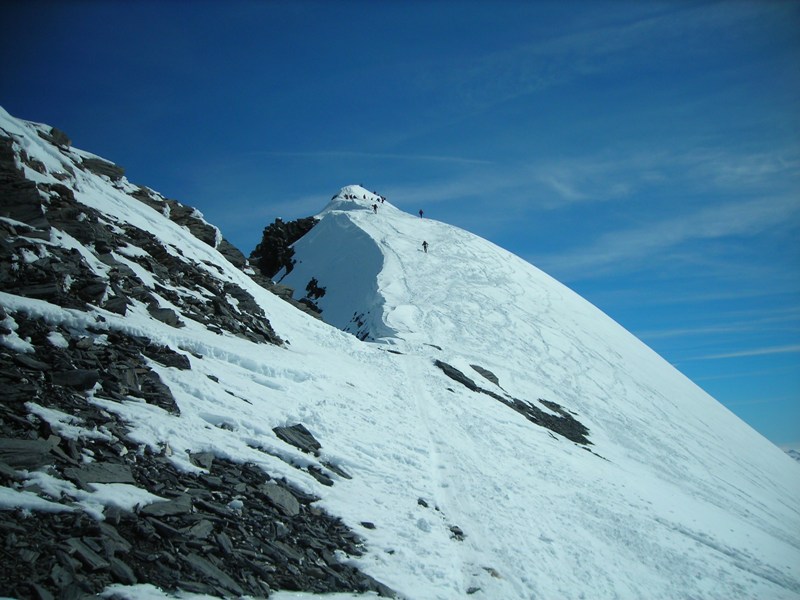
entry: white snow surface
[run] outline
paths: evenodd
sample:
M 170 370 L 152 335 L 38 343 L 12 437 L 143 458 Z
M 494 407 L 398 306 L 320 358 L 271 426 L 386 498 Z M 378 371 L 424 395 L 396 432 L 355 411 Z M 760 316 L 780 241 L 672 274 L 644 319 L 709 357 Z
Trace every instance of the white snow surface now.
M 87 400 L 122 415 L 132 426 L 131 437 L 156 449 L 168 444 L 176 467 L 196 471 L 186 452 L 208 452 L 236 461 L 249 461 L 319 497 L 318 505 L 344 520 L 366 540 L 366 555 L 347 559 L 406 598 L 425 600 L 471 597 L 487 599 L 620 598 L 800 598 L 800 466 L 596 308 L 530 264 L 479 237 L 443 223 L 408 215 L 359 186 L 347 186 L 320 215 L 321 222 L 295 245 L 297 265 L 282 281 L 301 291 L 312 276 L 327 290 L 319 302 L 330 325 L 309 317 L 262 288 L 217 252 L 160 213 L 127 195 L 134 187 L 75 170 L 75 199 L 102 212 L 112 224 L 127 222 L 155 234 L 169 250 L 207 267 L 210 274 L 242 286 L 260 303 L 286 346 L 256 344 L 228 334 L 216 334 L 185 316 L 186 327 L 175 329 L 154 320 L 142 306 L 123 317 L 98 308 L 86 313 L 0 292 L 1 305 L 77 332 L 99 326 L 148 337 L 190 357 L 191 372 L 150 364 L 171 389 L 181 410 L 179 417 L 142 402 L 115 403 L 87 393 Z M 482 387 L 535 403 L 540 399 L 557 402 L 589 428 L 590 451 L 535 424 L 490 396 L 473 392 L 445 376 L 433 363 L 436 358 L 455 366 Z M 29 173 L 36 181 L 53 182 L 68 158 L 36 135 L 37 125 L 14 119 L 0 109 L 0 126 L 48 170 Z M 272 428 L 302 422 L 323 445 L 319 460 L 277 439 Z M 137 496 L 131 489 L 97 488 L 92 513 L 101 518 L 104 504 L 130 505 Z M 0 506 L 22 506 L 30 510 L 57 510 L 22 489 L 1 491 Z M 336 482 L 328 488 L 290 464 L 316 464 Z M 354 314 L 360 315 L 371 341 L 364 342 L 345 332 Z M 67 433 L 80 434 L 80 424 L 54 412 L 47 416 Z M 129 597 L 169 597 L 151 586 L 130 586 Z M 497 374 L 502 390 L 472 370 L 473 363 Z M 12 333 L 0 342 L 26 352 L 26 342 Z M 348 480 L 330 472 L 319 461 L 334 463 L 353 476 Z M 276 598 L 313 598 L 311 594 L 279 593 Z M 453 538 L 452 525 L 463 530 L 464 540 Z M 62 236 L 51 243 L 81 245 Z M 103 263 L 86 259 L 100 273 Z

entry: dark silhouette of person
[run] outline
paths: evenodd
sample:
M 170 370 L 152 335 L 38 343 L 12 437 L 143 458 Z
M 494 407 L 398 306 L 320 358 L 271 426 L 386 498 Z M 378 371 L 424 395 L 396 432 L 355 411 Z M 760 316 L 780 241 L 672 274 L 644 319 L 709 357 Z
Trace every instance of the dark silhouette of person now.
M 377 204 L 373 204 L 372 206 L 374 214 L 375 213 L 376 215 L 377 211 L 377 207 L 378 208 Z
M 423 216 L 423 210 L 421 209 L 420 208 L 419 213 L 420 218 L 424 217 Z
M 423 241 L 422 246 L 425 253 L 427 253 L 428 245 L 427 241 Z

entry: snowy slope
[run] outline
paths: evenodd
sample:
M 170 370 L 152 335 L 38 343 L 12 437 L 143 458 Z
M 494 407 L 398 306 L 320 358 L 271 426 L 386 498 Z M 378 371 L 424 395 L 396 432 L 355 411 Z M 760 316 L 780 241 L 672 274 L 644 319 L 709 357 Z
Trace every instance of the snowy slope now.
M 745 588 L 755 596 L 797 595 L 799 474 L 778 450 L 613 321 L 559 283 L 513 255 L 458 228 L 403 213 L 386 202 L 373 213 L 374 195 L 360 187 L 348 187 L 321 214 L 321 223 L 295 245 L 297 265 L 284 281 L 300 289 L 312 275 L 328 292 L 319 301 L 324 317 L 344 328 L 353 314 L 363 315 L 374 339 L 406 354 L 395 359 L 417 403 L 421 420 L 432 428 L 429 457 L 431 491 L 453 519 L 480 528 L 471 559 L 460 553 L 465 581 L 470 581 L 469 566 L 499 562 L 520 575 L 503 593 L 579 596 L 611 597 L 615 594 L 663 597 L 740 595 Z M 553 400 L 575 413 L 588 427 L 597 457 L 531 426 L 491 399 L 460 389 L 450 394 L 430 362 L 438 357 L 467 373 L 475 363 L 497 374 L 502 388 L 517 398 Z M 496 540 L 490 556 L 484 556 L 486 537 Z
M 149 338 L 188 358 L 191 371 L 149 363 L 176 397 L 179 415 L 139 401 L 112 401 L 95 389 L 85 392 L 86 402 L 122 416 L 131 426 L 130 438 L 157 451 L 170 447 L 169 459 L 181 470 L 198 471 L 186 453 L 208 452 L 238 462 L 250 462 L 320 498 L 316 505 L 341 518 L 365 539 L 367 554 L 347 560 L 405 597 L 417 599 L 482 598 L 800 598 L 800 467 L 602 313 L 535 268 L 490 243 L 452 226 L 404 214 L 386 201 L 373 213 L 374 195 L 358 186 L 345 187 L 321 214 L 321 222 L 295 245 L 297 266 L 283 281 L 302 290 L 312 276 L 327 290 L 319 302 L 328 326 L 284 303 L 166 215 L 131 197 L 137 186 L 74 169 L 69 184 L 79 202 L 100 212 L 112 229 L 130 224 L 155 234 L 169 254 L 247 291 L 267 316 L 285 345 L 259 343 L 205 326 L 168 298 L 196 294 L 130 263 L 144 287 L 179 314 L 186 326 L 170 328 L 135 301 L 124 316 L 93 306 L 84 312 L 0 291 L 10 333 L 0 337 L 3 348 L 33 355 L 31 343 L 15 334 L 14 314 L 25 314 L 67 331 L 90 332 L 102 317 L 105 329 Z M 44 172 L 21 166 L 31 180 L 55 184 L 80 153 L 66 154 L 37 136 L 35 127 L 2 113 L 0 125 L 30 157 L 42 162 Z M 576 443 L 526 418 L 497 398 L 516 398 L 556 418 L 555 403 L 588 428 L 589 445 Z M 30 473 L 26 484 L 1 490 L 0 506 L 52 511 L 55 500 L 33 495 L 26 487 L 53 475 Z M 306 455 L 277 437 L 272 428 L 302 422 L 322 444 L 321 456 Z M 58 507 L 90 506 L 97 519 L 111 500 L 46 479 L 63 493 Z M 53 229 L 48 244 L 74 247 L 100 278 L 108 275 L 94 248 Z M 435 366 L 436 359 L 453 366 L 493 395 L 470 390 Z M 88 435 L 64 416 L 48 414 L 63 437 Z M 129 586 L 128 597 L 161 597 L 151 586 Z M 317 466 L 336 483 L 327 487 L 303 468 Z M 481 375 L 471 364 L 497 375 L 498 385 Z M 147 250 L 129 247 L 121 261 Z M 326 463 L 345 470 L 352 478 L 338 476 Z M 365 334 L 367 343 L 339 329 Z M 142 504 L 151 500 L 126 490 Z M 305 596 L 278 592 L 276 598 Z

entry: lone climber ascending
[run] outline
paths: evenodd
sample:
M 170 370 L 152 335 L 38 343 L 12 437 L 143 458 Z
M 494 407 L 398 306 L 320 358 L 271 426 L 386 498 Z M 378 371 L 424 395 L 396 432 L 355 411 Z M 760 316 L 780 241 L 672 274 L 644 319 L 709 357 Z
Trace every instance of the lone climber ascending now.
M 422 246 L 425 253 L 427 253 L 428 245 L 427 241 L 423 241 Z
M 419 217 L 422 218 L 423 216 L 423 211 L 421 208 L 419 211 Z

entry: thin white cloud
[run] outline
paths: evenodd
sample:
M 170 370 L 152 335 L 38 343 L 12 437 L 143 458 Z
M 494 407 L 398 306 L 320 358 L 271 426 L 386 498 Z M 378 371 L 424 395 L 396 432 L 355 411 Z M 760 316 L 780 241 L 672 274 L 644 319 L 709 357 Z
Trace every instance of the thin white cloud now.
M 794 307 L 788 307 L 783 309 L 747 311 L 727 311 L 723 314 L 715 314 L 716 317 L 725 321 L 724 325 L 696 327 L 681 327 L 669 329 L 633 332 L 640 338 L 650 340 L 697 336 L 707 336 L 711 334 L 718 334 L 722 335 L 756 331 L 776 331 L 785 332 L 794 331 L 800 333 L 800 310 Z M 747 298 L 751 298 L 755 296 L 746 294 L 720 294 L 713 297 L 714 301 Z M 765 291 L 762 295 L 768 295 L 775 292 Z M 664 296 L 659 290 L 658 295 Z
M 726 326 L 694 327 L 670 329 L 666 330 L 634 332 L 639 339 L 650 340 L 702 335 L 707 336 L 710 334 L 720 334 L 739 333 L 753 330 L 753 326 L 749 324 L 737 324 L 739 325 Z
M 792 396 L 781 396 L 783 397 L 769 398 L 759 398 L 751 400 L 741 401 L 725 402 L 726 406 L 731 407 L 759 405 L 778 404 L 788 402 L 793 402 L 797 400 L 797 398 Z
M 549 271 L 559 273 L 570 278 L 591 277 L 616 272 L 635 270 L 648 263 L 655 257 L 665 255 L 667 251 L 690 242 L 736 236 L 753 236 L 797 218 L 800 213 L 800 197 L 792 196 L 763 197 L 704 208 L 697 211 L 672 217 L 655 219 L 641 226 L 618 231 L 608 231 L 601 235 L 591 245 L 573 249 L 563 254 L 539 257 L 536 262 Z
M 795 374 L 798 370 L 794 367 L 786 367 L 782 368 L 773 368 L 754 371 L 743 371 L 739 369 L 730 370 L 721 374 L 698 377 L 694 377 L 693 380 L 698 383 L 700 382 L 726 380 L 741 378 L 758 378 L 769 377 L 774 379 L 777 376 L 788 374 Z
M 591 3 L 573 19 L 572 29 L 562 34 L 519 45 L 510 49 L 488 53 L 465 64 L 448 61 L 427 64 L 419 70 L 418 86 L 436 90 L 447 89 L 447 97 L 458 99 L 460 106 L 448 106 L 450 113 L 480 112 L 507 101 L 601 73 L 628 70 L 634 64 L 647 65 L 663 56 L 689 56 L 706 49 L 709 31 L 728 31 L 745 27 L 764 14 L 771 13 L 776 20 L 783 10 L 766 10 L 755 3 L 714 3 L 702 5 L 675 3 L 665 5 L 627 4 L 617 14 L 608 5 L 593 11 Z
M 739 351 L 737 352 L 714 354 L 685 359 L 685 361 L 714 360 L 768 355 L 800 353 L 800 345 L 786 345 L 784 346 L 775 346 Z

